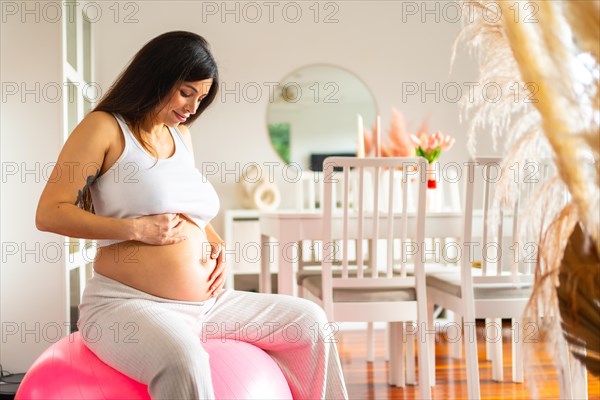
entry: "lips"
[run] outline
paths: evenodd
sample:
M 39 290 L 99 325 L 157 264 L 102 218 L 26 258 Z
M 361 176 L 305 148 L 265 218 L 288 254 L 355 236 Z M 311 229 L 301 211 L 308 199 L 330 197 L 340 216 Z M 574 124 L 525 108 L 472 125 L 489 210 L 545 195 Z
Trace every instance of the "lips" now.
M 186 121 L 188 117 L 186 117 L 176 112 L 174 112 L 179 120 L 182 122 L 185 122 Z

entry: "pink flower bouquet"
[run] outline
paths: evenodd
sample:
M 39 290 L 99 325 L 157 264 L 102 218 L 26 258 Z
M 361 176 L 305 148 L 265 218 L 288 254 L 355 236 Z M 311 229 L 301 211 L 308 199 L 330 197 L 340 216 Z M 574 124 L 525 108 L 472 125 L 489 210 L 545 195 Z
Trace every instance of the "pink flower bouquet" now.
M 416 147 L 416 155 L 423 157 L 428 160 L 427 177 L 427 187 L 434 190 L 437 186 L 435 167 L 433 164 L 439 157 L 443 151 L 448 150 L 452 147 L 455 142 L 455 139 L 438 131 L 436 133 L 428 135 L 424 133 L 420 134 L 419 136 L 411 135 L 411 139 Z
M 416 155 L 426 158 L 429 163 L 433 163 L 440 156 L 442 152 L 450 149 L 455 142 L 455 139 L 438 131 L 436 133 L 428 135 L 424 133 L 420 134 L 419 136 L 411 135 L 411 138 L 416 147 Z

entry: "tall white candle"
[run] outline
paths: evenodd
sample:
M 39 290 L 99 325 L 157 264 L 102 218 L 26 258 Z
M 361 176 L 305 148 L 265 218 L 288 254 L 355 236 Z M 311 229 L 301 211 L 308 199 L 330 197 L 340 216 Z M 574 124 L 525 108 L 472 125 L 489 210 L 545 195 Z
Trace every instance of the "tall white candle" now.
M 381 157 L 381 128 L 381 120 L 379 114 L 376 119 L 376 128 L 375 149 L 375 154 L 377 157 Z
M 364 158 L 365 156 L 364 139 L 364 128 L 363 119 L 361 115 L 357 113 L 357 120 L 358 124 L 357 125 L 358 129 L 357 134 L 357 148 L 356 157 L 360 158 Z

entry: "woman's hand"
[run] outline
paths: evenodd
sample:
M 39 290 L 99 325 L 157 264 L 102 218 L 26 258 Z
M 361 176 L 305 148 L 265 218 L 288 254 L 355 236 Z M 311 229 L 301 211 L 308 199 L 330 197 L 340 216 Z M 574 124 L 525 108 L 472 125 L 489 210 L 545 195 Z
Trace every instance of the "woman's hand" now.
M 134 224 L 135 240 L 154 245 L 163 245 L 179 243 L 187 239 L 187 236 L 179 235 L 186 221 L 179 214 L 171 213 L 161 214 L 145 216 L 134 219 Z
M 225 271 L 226 267 L 224 256 L 225 251 L 223 242 L 218 242 L 216 243 L 211 243 L 211 259 L 216 259 L 216 265 L 214 269 L 209 278 L 209 294 L 211 298 L 218 294 L 221 290 L 225 282 L 226 275 Z

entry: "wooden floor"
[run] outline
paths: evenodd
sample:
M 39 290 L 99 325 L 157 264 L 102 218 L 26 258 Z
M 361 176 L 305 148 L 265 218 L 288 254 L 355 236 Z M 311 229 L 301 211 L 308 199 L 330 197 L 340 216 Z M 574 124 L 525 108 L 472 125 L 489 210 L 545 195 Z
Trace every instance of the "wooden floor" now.
M 374 363 L 366 362 L 366 331 L 338 331 L 337 344 L 350 399 L 364 400 L 371 399 L 418 399 L 418 386 L 407 386 L 403 388 L 392 387 L 387 384 L 388 363 L 385 359 L 384 350 L 385 330 L 375 330 L 376 345 Z M 481 387 L 481 395 L 483 399 L 560 399 L 560 395 L 557 376 L 552 360 L 545 351 L 543 342 L 534 344 L 534 355 L 531 359 L 531 370 L 535 383 L 530 385 L 531 379 L 521 384 L 511 382 L 511 351 L 508 327 L 504 333 L 503 351 L 504 357 L 504 382 L 496 382 L 491 379 L 491 362 L 485 360 L 485 346 L 482 340 L 478 340 L 479 345 L 478 349 Z M 432 390 L 433 399 L 467 399 L 466 368 L 463 355 L 463 359 L 454 359 L 449 356 L 450 347 L 438 333 L 438 342 L 436 346 L 436 382 Z M 588 374 L 588 399 L 600 399 L 600 382 L 598 378 Z M 483 333 L 479 328 L 478 333 Z

